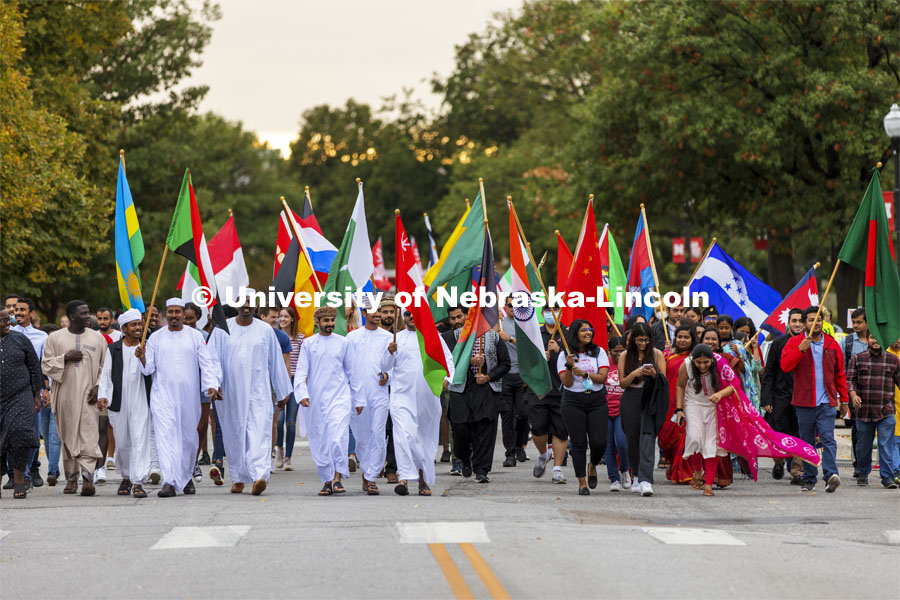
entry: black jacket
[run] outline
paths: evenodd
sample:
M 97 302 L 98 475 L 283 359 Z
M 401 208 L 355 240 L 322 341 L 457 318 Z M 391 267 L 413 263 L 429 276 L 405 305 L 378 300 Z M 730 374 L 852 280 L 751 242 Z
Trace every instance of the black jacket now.
M 663 373 L 657 373 L 656 379 L 646 380 L 642 388 L 641 407 L 641 433 L 647 433 L 656 436 L 664 425 L 669 406 L 669 394 L 668 381 Z
M 109 345 L 109 349 L 112 361 L 111 366 L 111 377 L 113 385 L 113 393 L 108 408 L 110 411 L 119 412 L 121 408 L 123 365 L 123 337 Z M 150 391 L 152 383 L 152 376 L 142 376 L 145 384 L 147 401 L 149 406 L 150 398 Z
M 761 380 L 760 405 L 776 407 L 790 405 L 793 393 L 793 373 L 783 371 L 781 367 L 781 357 L 783 349 L 792 336 L 791 334 L 785 334 L 775 339 L 770 346 Z

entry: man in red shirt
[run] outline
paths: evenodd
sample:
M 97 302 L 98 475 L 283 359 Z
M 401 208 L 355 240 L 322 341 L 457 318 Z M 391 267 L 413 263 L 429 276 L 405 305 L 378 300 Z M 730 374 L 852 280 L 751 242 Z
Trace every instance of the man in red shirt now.
M 795 336 L 789 340 L 782 351 L 781 360 L 782 371 L 793 373 L 794 382 L 792 402 L 797 415 L 800 438 L 814 446 L 817 432 L 823 448 L 822 463 L 826 492 L 834 492 L 841 483 L 836 462 L 836 444 L 834 434 L 835 417 L 839 406 L 841 418 L 847 414 L 849 398 L 847 387 L 843 355 L 839 344 L 830 336 L 823 333 L 823 323 L 821 314 L 817 320 L 818 307 L 812 306 L 803 310 L 803 318 L 808 334 Z M 805 462 L 801 491 L 814 491 L 819 468 Z

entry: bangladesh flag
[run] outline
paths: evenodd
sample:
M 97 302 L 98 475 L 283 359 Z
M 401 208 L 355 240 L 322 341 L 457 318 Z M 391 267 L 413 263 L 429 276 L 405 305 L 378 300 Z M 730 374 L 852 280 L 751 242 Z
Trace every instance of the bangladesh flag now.
M 900 277 L 895 253 L 890 238 L 886 212 L 877 169 L 875 169 L 861 205 L 852 223 L 846 239 L 838 255 L 838 259 L 864 272 L 864 304 L 868 329 L 884 349 L 900 339 Z
M 219 300 L 214 273 L 203 231 L 189 169 L 186 169 L 166 243 L 168 249 L 184 257 L 197 267 L 199 284 L 208 290 L 208 298 L 207 307 L 210 311 L 214 325 L 228 332 L 225 315 Z

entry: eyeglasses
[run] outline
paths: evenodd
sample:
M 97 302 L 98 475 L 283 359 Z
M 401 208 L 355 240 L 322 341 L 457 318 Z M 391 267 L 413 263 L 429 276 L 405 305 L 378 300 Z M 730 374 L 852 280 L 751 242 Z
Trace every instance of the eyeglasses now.
M 638 344 L 649 344 L 650 342 L 649 338 L 635 338 L 635 343 Z
M 595 329 L 591 328 L 580 328 L 579 331 L 579 333 L 588 332 L 593 333 Z

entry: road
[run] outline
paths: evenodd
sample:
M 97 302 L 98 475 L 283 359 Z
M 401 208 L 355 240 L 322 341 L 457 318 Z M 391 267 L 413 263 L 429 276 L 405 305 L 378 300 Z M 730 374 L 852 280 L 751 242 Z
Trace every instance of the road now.
M 351 475 L 344 496 L 322 498 L 306 445 L 298 445 L 293 456 L 297 471 L 274 473 L 264 496 L 234 495 L 205 478 L 194 495 L 159 500 L 152 485 L 147 500 L 115 496 L 119 479 L 113 470 L 95 498 L 62 495 L 62 486 L 37 488 L 22 502 L 5 490 L 0 505 L 0 586 L 2 598 L 337 598 L 651 598 L 897 598 L 897 575 L 900 564 L 900 493 L 873 485 L 858 489 L 844 470 L 844 485 L 835 493 L 804 494 L 785 480 L 774 482 L 763 460 L 758 483 L 742 479 L 708 499 L 686 486 L 668 485 L 659 469 L 654 497 L 608 492 L 603 480 L 590 497 L 579 497 L 571 467 L 567 468 L 568 485 L 551 485 L 549 468 L 543 479 L 532 478 L 533 461 L 502 469 L 502 446 L 498 448 L 490 485 L 448 475 L 447 465 L 439 465 L 434 498 L 399 497 L 380 479 L 381 497 L 368 497 L 359 490 L 359 474 Z

